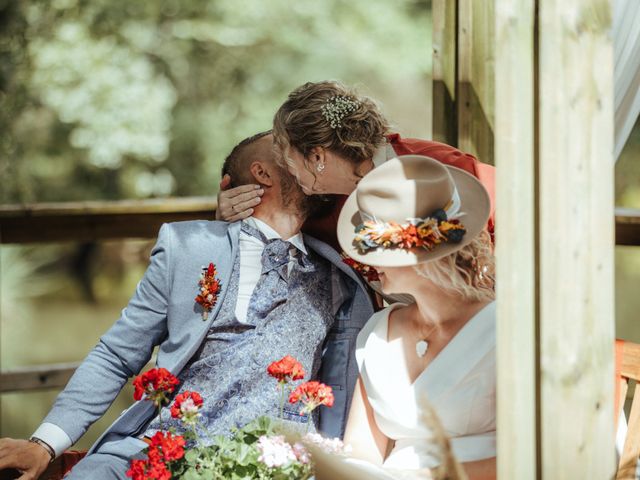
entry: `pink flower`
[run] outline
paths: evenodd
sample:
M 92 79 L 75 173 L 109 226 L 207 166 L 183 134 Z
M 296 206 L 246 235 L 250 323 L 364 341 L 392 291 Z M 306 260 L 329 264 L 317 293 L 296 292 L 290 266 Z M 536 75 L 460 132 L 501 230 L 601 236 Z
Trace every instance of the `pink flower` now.
M 309 464 L 311 461 L 311 457 L 309 453 L 302 443 L 296 442 L 293 446 L 293 451 L 298 461 L 303 464 Z
M 289 443 L 287 443 L 282 435 L 270 436 L 263 435 L 259 438 L 257 447 L 260 452 L 258 460 L 271 468 L 275 468 L 285 466 L 297 460 L 297 456 Z
M 316 445 L 324 451 L 331 454 L 342 454 L 350 452 L 350 448 L 345 446 L 343 442 L 338 438 L 323 438 L 320 434 L 316 433 L 308 433 L 303 437 L 303 442 L 310 444 Z

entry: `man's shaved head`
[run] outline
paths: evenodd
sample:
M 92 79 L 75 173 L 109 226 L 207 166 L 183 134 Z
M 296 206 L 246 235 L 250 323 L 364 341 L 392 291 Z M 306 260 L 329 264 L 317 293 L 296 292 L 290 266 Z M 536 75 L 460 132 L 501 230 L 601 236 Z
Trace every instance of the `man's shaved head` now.
M 249 169 L 251 165 L 254 161 L 269 161 L 273 160 L 273 152 L 271 146 L 272 139 L 264 138 L 271 135 L 273 131 L 269 130 L 252 136 L 245 139 L 235 146 L 224 162 L 222 169 L 222 176 L 228 174 L 231 178 L 231 187 L 235 187 L 252 183 L 255 181 Z
M 323 215 L 331 211 L 335 204 L 335 196 L 315 195 L 309 196 L 305 195 L 293 176 L 277 164 L 272 146 L 273 141 L 271 129 L 252 136 L 245 139 L 235 146 L 224 162 L 222 169 L 222 176 L 228 174 L 231 178 L 230 186 L 233 188 L 258 182 L 251 171 L 251 167 L 256 161 L 264 164 L 276 180 L 279 193 L 279 205 L 284 208 L 293 208 L 306 217 L 315 214 Z M 268 197 L 266 191 L 263 201 Z

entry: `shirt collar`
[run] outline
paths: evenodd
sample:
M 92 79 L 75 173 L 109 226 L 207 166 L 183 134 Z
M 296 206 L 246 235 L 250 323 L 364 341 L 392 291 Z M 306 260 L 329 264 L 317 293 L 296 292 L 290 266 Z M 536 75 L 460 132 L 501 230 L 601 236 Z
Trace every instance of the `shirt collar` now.
M 390 143 L 386 142 L 376 150 L 372 159 L 374 164 L 374 168 L 380 166 L 388 160 L 394 158 L 398 156 L 393 149 Z
M 254 217 L 249 217 L 243 220 L 243 221 L 248 223 L 251 226 L 259 230 L 268 240 L 275 239 L 280 239 L 281 237 L 273 228 L 266 223 Z M 302 233 L 300 232 L 286 240 L 289 242 L 299 250 L 306 255 L 308 253 L 304 242 Z

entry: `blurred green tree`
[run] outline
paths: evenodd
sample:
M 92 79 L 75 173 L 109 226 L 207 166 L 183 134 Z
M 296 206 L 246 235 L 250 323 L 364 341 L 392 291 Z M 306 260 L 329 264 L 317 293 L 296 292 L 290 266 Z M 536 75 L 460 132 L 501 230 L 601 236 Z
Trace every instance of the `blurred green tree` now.
M 37 0 L 18 2 L 0 1 L 0 24 L 4 32 L 0 37 L 0 172 L 3 186 L 0 198 L 2 203 L 199 195 L 214 194 L 223 157 L 239 139 L 270 127 L 272 116 L 289 91 L 305 81 L 335 78 L 357 84 L 366 82 L 365 92 L 388 88 L 405 78 L 426 78 L 430 73 L 430 0 L 353 0 L 298 1 L 274 0 L 169 0 L 154 2 L 134 2 L 127 0 Z

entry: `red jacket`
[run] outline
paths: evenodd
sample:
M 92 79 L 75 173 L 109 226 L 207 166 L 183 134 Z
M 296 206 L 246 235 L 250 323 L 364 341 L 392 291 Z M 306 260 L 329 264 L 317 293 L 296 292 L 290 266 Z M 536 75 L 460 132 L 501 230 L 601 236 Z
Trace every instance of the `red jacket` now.
M 495 168 L 490 165 L 481 163 L 473 156 L 460 151 L 456 148 L 439 142 L 408 138 L 401 138 L 399 134 L 391 134 L 386 138 L 398 156 L 412 154 L 428 156 L 448 165 L 460 168 L 476 176 L 487 190 L 491 200 L 491 213 L 487 228 L 493 239 L 495 208 Z M 337 223 L 340 212 L 347 197 L 341 195 L 335 209 L 329 214 L 321 218 L 310 218 L 303 227 L 304 232 L 328 243 L 341 252 L 337 239 Z

